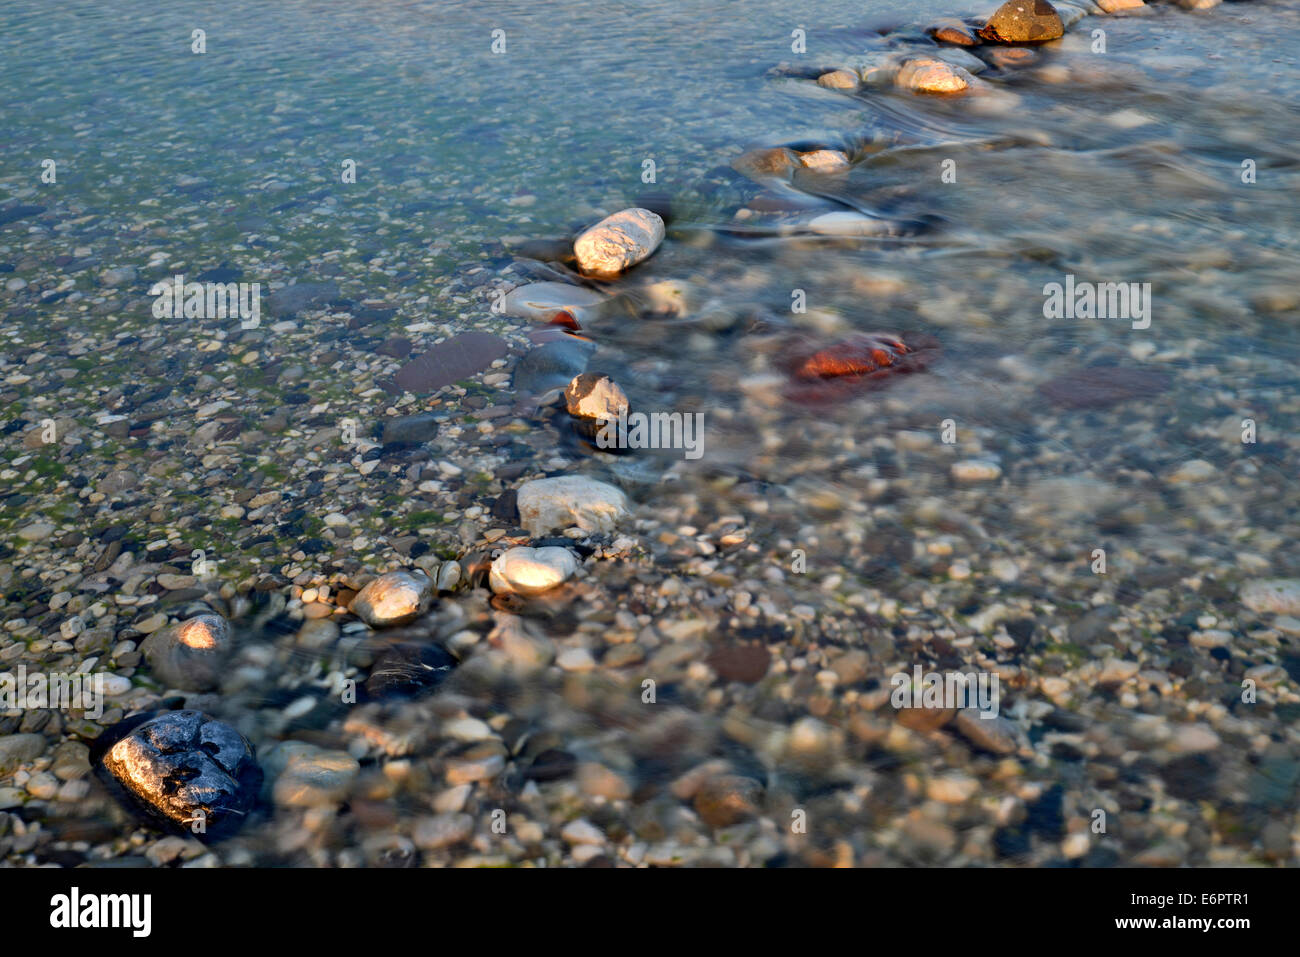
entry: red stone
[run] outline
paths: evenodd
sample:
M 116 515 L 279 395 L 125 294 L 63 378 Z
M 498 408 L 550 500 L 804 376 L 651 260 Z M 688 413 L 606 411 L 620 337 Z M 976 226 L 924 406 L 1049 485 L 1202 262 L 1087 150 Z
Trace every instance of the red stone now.
M 784 395 L 793 401 L 813 403 L 839 400 L 861 390 L 880 387 L 897 374 L 921 371 L 938 355 L 938 340 L 926 335 L 910 335 L 907 342 L 897 335 L 872 333 L 856 335 L 830 347 L 817 349 L 801 344 L 792 349 L 784 366 L 792 380 Z

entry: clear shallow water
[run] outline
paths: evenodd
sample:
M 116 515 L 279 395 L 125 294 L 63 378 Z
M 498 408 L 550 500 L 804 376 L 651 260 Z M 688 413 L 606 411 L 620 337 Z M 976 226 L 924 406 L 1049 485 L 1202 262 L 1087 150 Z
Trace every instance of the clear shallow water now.
M 671 3 L 561 7 L 526 4 L 237 4 L 157 12 L 150 4 L 14 6 L 0 44 L 6 130 L 0 175 L 4 198 L 53 210 L 2 227 L 0 256 L 28 286 L 5 292 L 6 339 L 20 362 L 89 336 L 99 365 L 57 392 L 11 381 L 5 399 L 28 423 L 50 412 L 91 420 L 110 384 L 184 382 L 190 407 L 231 390 L 254 420 L 283 408 L 286 385 L 257 367 L 306 365 L 318 428 L 344 414 L 382 415 L 386 402 L 354 395 L 379 372 L 359 334 L 334 321 L 328 362 L 315 336 L 156 325 L 144 291 L 151 279 L 231 264 L 262 283 L 337 280 L 344 298 L 396 306 L 389 332 L 430 321 L 429 337 L 478 326 L 518 335 L 527 324 L 491 318 L 480 284 L 505 266 L 503 238 L 559 238 L 650 191 L 673 199 L 669 243 L 616 289 L 668 279 L 686 286 L 688 308 L 675 318 L 617 318 L 589 331 L 635 400 L 655 408 L 707 410 L 707 455 L 695 466 L 606 468 L 632 483 L 641 511 L 671 528 L 741 515 L 759 549 L 692 569 L 700 609 L 720 632 L 754 623 L 734 594 L 770 589 L 781 680 L 750 697 L 691 684 L 686 663 L 648 655 L 700 728 L 667 759 L 653 743 L 621 755 L 598 731 L 636 723 L 620 694 L 466 692 L 584 742 L 578 751 L 622 769 L 657 794 L 679 770 L 725 755 L 797 803 L 830 781 L 886 795 L 882 806 L 820 834 L 824 846 L 848 839 L 862 861 L 884 851 L 858 829 L 888 834 L 915 804 L 857 743 L 813 771 L 722 726 L 739 713 L 788 727 L 809 713 L 836 729 L 850 728 L 853 701 L 821 702 L 812 675 L 866 641 L 874 673 L 941 659 L 929 634 L 1021 670 L 1021 722 L 1042 742 L 1042 706 L 1083 716 L 1102 743 L 1099 767 L 1125 767 L 1124 730 L 1137 712 L 1275 740 L 1263 761 L 1295 761 L 1287 721 L 1270 713 L 1251 728 L 1225 727 L 1209 710 L 1250 666 L 1289 659 L 1292 638 L 1237 606 L 1240 578 L 1295 575 L 1296 376 L 1297 75 L 1295 3 L 1230 4 L 1201 15 L 1161 6 L 1142 17 L 1087 19 L 1022 71 L 986 71 L 987 98 L 929 98 L 890 89 L 834 94 L 798 74 L 927 46 L 918 29 L 930 14 L 986 13 L 937 4 L 822 3 L 792 19 L 784 4 Z M 833 343 L 856 329 L 935 334 L 944 348 L 938 365 L 887 390 L 819 411 L 784 402 L 771 376 L 790 336 Z M 373 486 L 354 481 L 311 493 L 310 465 L 273 469 L 252 449 L 213 485 L 203 454 L 176 439 L 198 424 L 178 415 L 175 432 L 144 439 L 149 460 L 178 460 L 195 479 L 188 508 L 238 571 L 282 565 L 301 537 L 291 521 L 256 547 L 206 503 L 257 470 L 295 490 L 295 503 L 317 514 L 368 500 Z M 794 184 L 901 225 L 888 240 L 791 236 L 803 213 L 742 215 L 764 192 L 727 165 L 745 148 L 796 143 L 846 148 L 856 161 L 848 175 Z M 1151 282 L 1154 300 L 1149 330 L 1114 320 L 1045 320 L 1042 287 L 1069 274 L 1096 282 Z M 1046 402 L 1037 387 L 1100 361 L 1161 370 L 1170 384 L 1153 399 L 1079 411 Z M 1272 807 L 1249 791 L 1250 758 L 1210 752 L 1209 798 L 1246 820 L 1227 843 L 1249 859 Z M 1166 694 L 1154 680 L 1127 699 L 1094 689 L 1086 665 L 1113 656 L 1201 684 Z M 13 528 L 36 514 L 97 526 L 114 515 L 60 510 L 71 490 L 43 477 L 5 504 Z M 1048 649 L 992 645 L 975 615 L 1000 603 L 1036 620 Z M 627 603 L 656 619 L 682 612 L 654 595 L 667 571 L 655 567 L 631 584 L 609 571 L 604 612 Z M 402 501 L 373 517 L 371 548 L 338 546 L 365 566 L 401 561 L 386 543 L 423 504 Z M 1190 616 L 1231 632 L 1234 664 L 1189 651 L 1160 626 Z M 260 707 L 278 699 L 256 684 L 224 705 L 264 748 L 286 731 Z M 1201 843 L 1145 819 L 1112 863 L 1181 840 L 1180 861 L 1211 861 Z M 1183 758 L 1127 744 L 1160 770 L 1126 785 L 1146 799 L 1168 787 Z M 922 748 L 907 756 L 931 774 L 962 768 L 983 781 L 982 759 Z M 1125 626 L 1082 641 L 1070 631 L 1090 607 L 1122 607 Z M 1077 771 L 1046 743 L 1028 775 L 1048 790 Z M 997 460 L 1002 480 L 973 488 L 949 477 L 954 461 Z M 525 461 L 546 469 L 586 465 L 538 438 Z M 62 463 L 100 480 L 114 449 L 97 447 Z M 815 575 L 767 574 L 798 546 L 813 554 Z M 1086 565 L 1093 547 L 1107 547 L 1117 574 L 1100 586 Z M 165 523 L 137 502 L 125 515 L 146 541 Z M 1213 479 L 1190 485 L 1169 476 L 1193 458 L 1211 463 Z M 137 279 L 106 289 L 101 269 L 134 267 Z M 1078 688 L 1053 697 L 1040 682 L 1063 672 Z M 225 342 L 216 365 L 193 352 L 204 339 Z M 1070 799 L 1081 812 L 1103 798 L 1071 784 Z M 1241 445 L 1244 417 L 1258 420 L 1262 445 Z M 933 442 L 947 418 L 959 429 L 955 448 Z M 44 157 L 58 161 L 58 186 L 38 182 Z M 808 29 L 808 55 L 790 52 L 790 30 Z M 806 290 L 811 314 L 790 313 L 791 290 Z M 208 54 L 188 53 L 193 28 L 207 30 Z M 989 821 L 956 819 L 944 826 L 976 835 Z M 979 855 L 950 847 L 937 860 L 970 864 Z M 274 842 L 261 830 L 249 839 L 259 861 Z M 1092 28 L 1105 28 L 1108 53 L 1090 51 Z M 338 182 L 346 158 L 358 162 L 357 184 Z M 1258 183 L 1240 182 L 1242 159 L 1258 163 Z M 640 182 L 646 157 L 660 166 L 656 184 Z M 505 29 L 506 55 L 492 54 L 492 30 Z M 416 782 L 396 804 L 424 806 Z M 107 347 L 123 334 L 152 348 Z M 956 160 L 957 182 L 939 178 L 946 159 Z M 38 589 L 10 603 L 40 608 Z M 917 611 L 885 614 L 882 599 Z M 264 361 L 234 362 L 248 348 Z

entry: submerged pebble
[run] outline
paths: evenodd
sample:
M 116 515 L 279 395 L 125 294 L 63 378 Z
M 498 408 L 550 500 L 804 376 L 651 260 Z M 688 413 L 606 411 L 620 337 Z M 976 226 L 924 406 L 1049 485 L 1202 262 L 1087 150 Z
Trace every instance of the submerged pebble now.
M 205 690 L 216 685 L 233 649 L 229 626 L 225 619 L 215 614 L 202 614 L 154 632 L 141 643 L 140 650 L 158 678 L 168 686 L 188 690 Z

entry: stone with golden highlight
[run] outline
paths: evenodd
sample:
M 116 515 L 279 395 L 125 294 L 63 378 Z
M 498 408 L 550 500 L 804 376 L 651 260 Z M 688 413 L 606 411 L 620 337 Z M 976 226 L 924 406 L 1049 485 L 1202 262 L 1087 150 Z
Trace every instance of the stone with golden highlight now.
M 132 716 L 105 731 L 92 745 L 88 757 L 98 776 L 123 803 L 165 829 L 207 840 L 228 836 L 240 826 L 255 806 L 263 777 L 253 746 L 235 729 L 195 710 L 153 712 Z
M 1013 43 L 1037 43 L 1049 41 L 1063 36 L 1064 25 L 1056 9 L 1046 0 L 1008 0 L 993 15 L 979 32 L 980 37 L 990 42 Z
M 575 242 L 574 251 L 581 273 L 595 278 L 613 279 L 653 254 L 665 237 L 665 226 L 662 218 L 652 211 L 641 208 L 630 208 L 607 217 L 580 235 Z
M 204 613 L 154 632 L 141 643 L 140 650 L 158 680 L 167 687 L 185 690 L 208 690 L 216 686 L 227 662 L 233 645 L 229 626 L 225 619 L 215 613 Z
M 577 571 L 578 563 L 572 552 L 565 548 L 554 546 L 535 548 L 522 546 L 509 549 L 492 562 L 488 583 L 494 593 L 518 594 L 528 596 L 541 594 L 558 586 L 568 579 Z
M 381 575 L 364 586 L 353 600 L 349 610 L 375 629 L 403 624 L 413 620 L 430 609 L 433 599 L 433 585 L 429 577 L 421 572 L 395 571 Z

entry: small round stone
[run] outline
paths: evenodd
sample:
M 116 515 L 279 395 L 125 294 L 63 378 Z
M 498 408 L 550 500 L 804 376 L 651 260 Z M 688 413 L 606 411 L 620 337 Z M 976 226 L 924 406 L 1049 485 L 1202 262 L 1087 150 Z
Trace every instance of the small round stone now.
M 409 622 L 430 609 L 433 599 L 433 585 L 428 576 L 420 572 L 394 571 L 382 575 L 365 585 L 351 603 L 350 610 L 373 628 L 387 627 Z
M 565 548 L 554 546 L 538 548 L 520 546 L 509 549 L 492 562 L 488 583 L 495 593 L 509 593 L 525 595 L 537 595 L 556 587 L 572 576 L 577 571 L 578 563 L 572 552 Z

